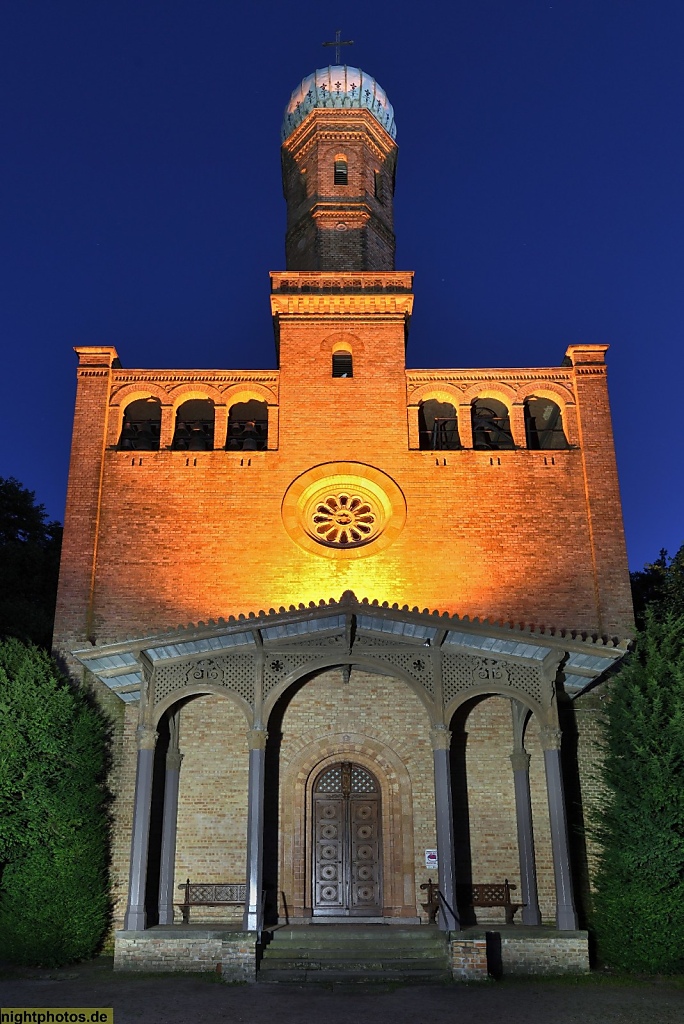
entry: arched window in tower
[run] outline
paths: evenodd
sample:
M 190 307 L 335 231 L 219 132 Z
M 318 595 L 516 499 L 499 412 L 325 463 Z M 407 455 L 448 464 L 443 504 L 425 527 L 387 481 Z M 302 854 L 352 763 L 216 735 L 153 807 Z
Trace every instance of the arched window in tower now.
M 563 429 L 561 409 L 555 402 L 549 399 L 536 397 L 530 397 L 524 403 L 524 412 L 527 447 L 534 450 L 552 450 L 567 449 L 569 445 Z
M 419 428 L 419 448 L 425 450 L 457 450 L 461 448 L 456 411 L 452 404 L 431 399 L 420 403 L 418 412 Z
M 475 399 L 472 405 L 472 418 L 473 448 L 480 450 L 498 450 L 513 449 L 515 446 L 511 432 L 509 410 L 503 402 L 492 398 Z
M 177 410 L 175 428 L 172 446 L 174 450 L 199 451 L 213 450 L 214 445 L 214 403 L 208 399 L 190 399 L 182 404 Z
M 346 156 L 342 154 L 335 155 L 334 166 L 334 185 L 345 186 L 348 184 L 348 164 Z
M 268 433 L 268 403 L 255 400 L 250 401 L 237 403 L 230 408 L 226 444 L 226 450 L 255 451 L 267 449 Z
M 159 449 L 161 420 L 161 404 L 159 399 L 151 397 L 132 401 L 124 410 L 122 428 L 118 446 L 122 450 L 147 451 L 155 451 Z
M 384 202 L 384 193 L 382 175 L 379 170 L 374 170 L 374 196 L 379 202 Z
M 333 353 L 332 358 L 332 376 L 340 378 L 349 378 L 353 377 L 353 359 L 351 351 L 344 350 L 340 350 Z

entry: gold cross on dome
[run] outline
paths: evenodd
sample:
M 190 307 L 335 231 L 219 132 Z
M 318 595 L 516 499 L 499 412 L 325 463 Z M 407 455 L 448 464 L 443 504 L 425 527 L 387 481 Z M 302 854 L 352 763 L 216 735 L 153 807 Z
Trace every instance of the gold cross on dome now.
M 335 46 L 335 64 L 339 66 L 340 58 L 340 46 L 353 45 L 354 41 L 352 40 L 341 41 L 341 29 L 336 29 L 336 37 L 334 41 L 325 41 L 322 45 L 326 47 Z

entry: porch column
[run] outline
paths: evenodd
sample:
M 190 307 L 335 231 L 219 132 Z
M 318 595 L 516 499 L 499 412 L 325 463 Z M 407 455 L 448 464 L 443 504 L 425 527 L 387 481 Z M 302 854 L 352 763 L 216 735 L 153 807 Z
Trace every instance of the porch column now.
M 247 732 L 249 751 L 248 814 L 247 837 L 247 868 L 246 872 L 247 888 L 243 925 L 243 931 L 260 932 L 262 927 L 262 895 L 264 800 L 265 749 L 267 737 L 266 729 L 254 729 Z
M 460 922 L 457 915 L 456 900 L 453 815 L 450 764 L 450 747 L 451 733 L 444 725 L 431 729 L 434 764 L 434 776 L 439 889 L 443 897 L 440 901 L 439 926 L 444 931 L 460 930 Z
M 546 728 L 541 730 L 541 737 L 544 753 L 554 871 L 556 898 L 556 925 L 559 930 L 576 930 L 578 926 L 570 866 L 568 829 L 560 758 L 561 730 L 556 728 Z
M 526 925 L 541 925 L 541 916 L 539 907 L 533 829 L 529 775 L 530 755 L 523 749 L 518 749 L 510 756 L 513 769 L 519 858 L 521 883 L 522 923 Z
M 175 713 L 169 720 L 170 734 L 169 747 L 166 758 L 160 871 L 159 888 L 159 925 L 172 925 L 174 921 L 174 886 L 178 799 L 180 772 L 183 756 L 178 747 L 179 712 Z
M 137 732 L 138 748 L 129 878 L 128 901 L 124 924 L 125 930 L 144 930 L 146 926 L 145 895 L 148 854 L 154 755 L 157 734 L 155 730 L 148 726 L 139 726 Z

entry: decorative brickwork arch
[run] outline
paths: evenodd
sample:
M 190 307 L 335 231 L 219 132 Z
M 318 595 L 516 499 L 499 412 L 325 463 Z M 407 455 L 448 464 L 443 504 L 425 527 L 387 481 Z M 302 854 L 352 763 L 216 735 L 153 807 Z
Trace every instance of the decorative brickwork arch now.
M 229 408 L 235 404 L 252 400 L 265 402 L 270 405 L 276 404 L 277 399 L 276 394 L 269 388 L 253 382 L 241 382 L 241 383 L 233 385 L 226 389 L 222 396 L 221 400 Z
M 409 400 L 411 405 L 416 405 L 429 400 L 433 400 L 450 403 L 456 407 L 464 401 L 463 389 L 456 384 L 444 382 L 426 383 L 410 392 Z
M 364 351 L 365 346 L 361 338 L 350 332 L 338 332 L 325 336 L 320 344 L 320 351 L 331 355 L 337 352 L 347 352 L 352 353 L 356 356 Z
M 223 394 L 216 388 L 208 384 L 204 385 L 190 384 L 181 384 L 171 390 L 169 396 L 175 414 L 179 407 L 185 402 L 193 399 L 206 400 L 212 401 L 216 405 L 223 405 L 225 400 Z
M 514 388 L 503 382 L 493 382 L 489 381 L 474 384 L 469 387 L 463 392 L 460 400 L 462 404 L 471 404 L 474 400 L 491 398 L 496 399 L 502 402 L 510 409 L 512 405 L 516 400 L 516 392 Z
M 110 403 L 110 408 L 119 408 L 126 405 L 135 400 L 149 398 L 157 398 L 163 404 L 170 404 L 170 397 L 168 389 L 151 382 L 145 384 L 135 383 L 125 385 L 121 387 L 113 393 Z
M 522 384 L 517 390 L 515 394 L 515 401 L 520 403 L 530 396 L 546 397 L 555 402 L 563 409 L 568 405 L 575 406 L 575 398 L 572 390 L 554 382 L 543 380 L 537 382 L 533 381 Z
M 336 734 L 310 740 L 282 773 L 280 804 L 280 886 L 293 916 L 308 916 L 311 908 L 311 868 L 309 818 L 313 783 L 326 767 L 342 760 L 352 761 L 366 768 L 374 775 L 381 787 L 383 843 L 383 863 L 385 916 L 400 917 L 414 917 L 416 913 L 415 870 L 411 781 L 405 765 L 393 749 L 362 734 Z

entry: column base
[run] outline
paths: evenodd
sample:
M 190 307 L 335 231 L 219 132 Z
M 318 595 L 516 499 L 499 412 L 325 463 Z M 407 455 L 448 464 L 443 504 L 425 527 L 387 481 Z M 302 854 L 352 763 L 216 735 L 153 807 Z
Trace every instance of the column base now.
M 132 906 L 126 912 L 124 919 L 124 930 L 131 931 L 142 931 L 146 930 L 147 924 L 147 916 L 144 906 Z
M 556 924 L 557 930 L 562 931 L 578 931 L 578 924 L 577 915 L 572 907 L 557 907 Z

